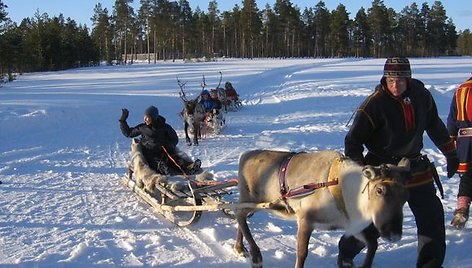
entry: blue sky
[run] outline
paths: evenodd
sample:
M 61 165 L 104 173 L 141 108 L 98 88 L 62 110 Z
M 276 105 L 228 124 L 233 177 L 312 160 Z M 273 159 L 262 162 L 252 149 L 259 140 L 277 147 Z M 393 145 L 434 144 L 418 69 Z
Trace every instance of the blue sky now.
M 61 13 L 66 17 L 70 17 L 79 23 L 85 24 L 91 28 L 91 19 L 95 5 L 99 2 L 111 11 L 113 5 L 116 0 L 103 0 L 99 1 L 83 0 L 2 0 L 7 6 L 8 17 L 19 23 L 24 17 L 32 17 L 38 9 L 42 13 L 46 12 L 51 16 L 56 16 Z M 447 16 L 452 18 L 456 26 L 457 30 L 472 29 L 472 6 L 469 0 L 444 0 L 440 2 L 445 6 Z M 372 1 L 368 0 L 353 0 L 347 1 L 329 0 L 324 1 L 329 10 L 335 9 L 340 2 L 346 6 L 351 18 L 353 18 L 358 9 L 362 6 L 366 8 L 371 6 Z M 430 6 L 435 2 L 422 0 L 418 1 L 406 0 L 384 0 L 384 4 L 388 7 L 392 7 L 398 12 L 402 10 L 405 6 L 408 6 L 415 2 L 419 5 L 426 1 Z M 217 0 L 220 11 L 231 10 L 236 3 L 241 6 L 242 0 Z M 293 4 L 303 8 L 308 6 L 313 7 L 320 1 L 317 0 L 291 0 Z M 189 0 L 193 11 L 198 6 L 206 12 L 209 0 Z M 259 9 L 263 9 L 268 2 L 272 7 L 276 0 L 256 0 Z M 139 7 L 139 0 L 134 0 L 134 7 Z

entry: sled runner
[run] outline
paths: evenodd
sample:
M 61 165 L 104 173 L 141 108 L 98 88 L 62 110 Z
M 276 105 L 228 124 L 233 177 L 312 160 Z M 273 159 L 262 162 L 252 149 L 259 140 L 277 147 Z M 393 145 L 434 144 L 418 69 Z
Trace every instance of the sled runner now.
M 158 212 L 172 222 L 180 226 L 186 226 L 198 221 L 203 211 L 222 211 L 230 216 L 232 215 L 232 204 L 223 200 L 223 196 L 232 194 L 230 189 L 238 185 L 238 179 L 232 179 L 220 182 L 212 180 L 213 175 L 205 171 L 196 175 L 188 175 L 184 174 L 178 175 L 164 176 L 149 168 L 143 155 L 139 144 L 133 139 L 131 146 L 131 161 L 128 170 L 127 176 L 122 179 L 122 183 L 129 188 Z

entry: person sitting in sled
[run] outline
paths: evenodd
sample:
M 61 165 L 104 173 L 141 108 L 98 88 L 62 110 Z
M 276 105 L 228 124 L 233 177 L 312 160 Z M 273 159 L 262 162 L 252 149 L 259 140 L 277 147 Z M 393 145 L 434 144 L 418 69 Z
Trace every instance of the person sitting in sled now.
M 205 111 L 208 115 L 214 115 L 219 114 L 219 111 L 222 107 L 221 101 L 218 100 L 218 97 L 216 91 L 213 93 L 212 91 L 213 97 L 211 96 L 209 91 L 207 90 L 203 90 L 201 94 L 201 98 L 200 103 L 203 107 Z
M 234 88 L 231 83 L 232 82 L 227 81 L 225 84 L 225 90 L 226 96 L 229 102 L 230 101 L 237 101 L 239 96 Z
M 142 148 L 143 154 L 147 161 L 149 166 L 161 174 L 166 175 L 170 174 L 170 168 L 174 170 L 178 173 L 182 172 L 181 169 L 187 174 L 195 174 L 200 171 L 201 161 L 198 159 L 193 162 L 188 156 L 184 156 L 177 148 L 178 141 L 178 137 L 175 130 L 167 123 L 165 118 L 159 114 L 157 107 L 151 106 L 144 111 L 144 122 L 131 128 L 126 121 L 130 113 L 126 108 L 122 109 L 122 114 L 119 120 L 120 124 L 120 128 L 124 136 L 132 138 L 141 136 L 140 143 Z M 171 159 L 172 157 L 180 167 L 179 169 Z
M 215 114 L 219 114 L 219 112 L 222 108 L 222 103 L 219 99 L 217 89 L 213 89 L 212 91 L 211 89 L 210 96 L 211 100 L 213 100 L 214 104 L 213 113 Z

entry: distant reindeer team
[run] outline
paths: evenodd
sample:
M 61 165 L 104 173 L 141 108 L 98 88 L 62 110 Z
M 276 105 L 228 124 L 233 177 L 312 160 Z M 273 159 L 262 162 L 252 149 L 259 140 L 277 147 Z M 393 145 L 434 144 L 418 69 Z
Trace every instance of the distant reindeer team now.
M 180 88 L 180 92 L 179 94 L 184 103 L 184 107 L 181 113 L 184 123 L 184 129 L 185 137 L 187 145 L 192 145 L 192 141 L 190 138 L 189 133 L 193 133 L 193 144 L 198 145 L 198 140 L 201 139 L 201 128 L 203 120 L 205 116 L 205 112 L 203 106 L 199 102 L 198 96 L 193 99 L 188 99 L 184 90 L 185 83 L 182 83 L 177 77 L 177 82 Z M 202 92 L 205 86 L 202 82 Z
M 188 99 L 184 90 L 186 82 L 184 83 L 177 77 L 177 82 L 180 88 L 179 94 L 184 104 L 184 108 L 181 112 L 184 124 L 185 137 L 187 145 L 198 145 L 203 133 L 211 132 L 218 135 L 225 124 L 225 120 L 222 114 L 217 111 L 214 113 L 210 113 L 205 110 L 205 108 L 200 101 L 203 93 L 208 91 L 205 90 L 206 85 L 205 76 L 203 76 L 203 80 L 201 84 L 201 93 L 193 99 Z M 216 88 L 212 89 L 212 94 L 217 94 L 217 99 L 221 104 L 228 103 L 225 89 L 220 88 L 222 76 L 220 71 L 220 80 Z M 191 139 L 189 133 L 193 135 L 193 139 Z M 222 107 L 226 110 L 226 106 L 221 105 Z

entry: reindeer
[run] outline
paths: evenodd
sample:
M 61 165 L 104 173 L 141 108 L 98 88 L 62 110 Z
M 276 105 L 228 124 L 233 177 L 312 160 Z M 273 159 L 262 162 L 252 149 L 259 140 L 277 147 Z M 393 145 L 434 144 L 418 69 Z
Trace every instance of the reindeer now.
M 187 145 L 192 145 L 192 142 L 189 136 L 189 132 L 193 134 L 193 144 L 198 146 L 198 139 L 201 138 L 201 130 L 203 121 L 205 117 L 205 113 L 204 109 L 198 100 L 198 97 L 194 99 L 190 100 L 187 98 L 184 89 L 186 83 L 182 83 L 177 77 L 177 82 L 180 88 L 180 92 L 179 93 L 180 97 L 184 103 L 184 107 L 181 113 L 184 123 L 184 127 L 185 137 Z M 202 92 L 205 86 L 205 80 L 203 77 Z
M 404 159 L 397 165 L 367 166 L 363 167 L 355 162 L 344 157 L 339 152 L 329 151 L 306 153 L 297 153 L 262 150 L 244 152 L 239 159 L 239 204 L 246 203 L 266 204 L 270 211 L 280 217 L 297 221 L 298 228 L 297 237 L 297 257 L 295 267 L 303 267 L 308 253 L 308 245 L 311 234 L 315 228 L 328 230 L 344 229 L 347 235 L 354 235 L 367 243 L 367 255 L 362 267 L 371 267 L 378 244 L 376 238 L 363 236 L 362 231 L 373 222 L 381 237 L 392 242 L 398 241 L 402 236 L 403 206 L 409 196 L 404 184 L 409 176 L 409 159 Z M 235 248 L 236 253 L 249 257 L 243 242 L 243 237 L 248 241 L 252 258 L 252 267 L 262 267 L 262 255 L 248 227 L 247 217 L 255 212 L 256 208 L 238 208 L 235 213 L 238 225 Z

